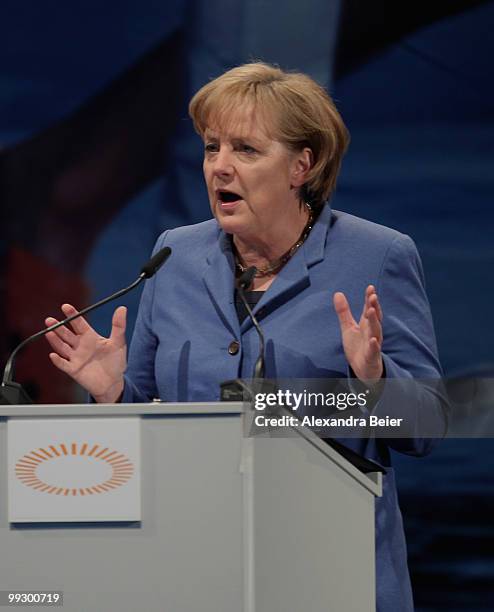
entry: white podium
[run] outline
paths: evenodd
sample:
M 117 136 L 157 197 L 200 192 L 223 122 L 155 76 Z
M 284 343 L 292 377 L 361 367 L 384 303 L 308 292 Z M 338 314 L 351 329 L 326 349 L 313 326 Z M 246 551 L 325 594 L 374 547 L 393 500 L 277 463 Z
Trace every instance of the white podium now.
M 381 495 L 381 473 L 363 474 L 309 430 L 296 427 L 291 437 L 245 437 L 242 404 L 237 403 L 34 406 L 0 406 L 0 590 L 62 590 L 65 612 L 375 612 L 374 497 Z M 134 522 L 9 524 L 7 514 L 7 430 L 9 419 L 91 418 L 97 431 L 99 417 L 141 416 L 141 445 L 142 521 Z M 31 610 L 33 606 L 15 606 L 19 610 Z

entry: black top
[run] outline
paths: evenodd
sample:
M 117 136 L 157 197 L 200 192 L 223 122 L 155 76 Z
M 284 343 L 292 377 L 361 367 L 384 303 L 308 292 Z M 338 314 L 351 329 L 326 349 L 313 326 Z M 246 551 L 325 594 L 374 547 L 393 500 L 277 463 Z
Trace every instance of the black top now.
M 241 301 L 237 290 L 235 290 L 234 298 L 237 315 L 240 325 L 248 315 L 248 313 L 242 301 Z M 264 291 L 246 291 L 245 294 L 246 300 L 252 310 L 253 310 L 255 306 L 260 300 L 264 293 Z

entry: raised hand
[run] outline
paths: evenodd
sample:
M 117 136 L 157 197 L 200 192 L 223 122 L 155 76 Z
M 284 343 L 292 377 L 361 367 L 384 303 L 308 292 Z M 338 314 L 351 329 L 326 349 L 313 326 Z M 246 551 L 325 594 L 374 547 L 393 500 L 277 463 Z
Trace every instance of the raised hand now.
M 335 293 L 333 299 L 334 306 L 339 319 L 343 346 L 346 358 L 358 379 L 369 384 L 375 383 L 381 378 L 383 371 L 383 365 L 381 351 L 383 338 L 382 331 L 382 312 L 374 286 L 369 285 L 365 291 L 364 306 L 358 324 L 352 314 L 347 300 L 344 294 L 340 292 Z
M 122 393 L 124 385 L 123 376 L 126 366 L 126 341 L 125 337 L 126 317 L 126 308 L 122 306 L 116 309 L 113 315 L 111 333 L 109 338 L 101 336 L 91 327 L 83 317 L 76 319 L 70 323 L 71 329 L 63 325 L 45 336 L 54 351 L 48 355 L 55 366 L 70 376 L 90 393 L 98 403 L 110 403 L 118 401 Z M 77 310 L 71 304 L 64 304 L 61 308 L 65 318 L 76 314 Z M 46 326 L 50 326 L 58 322 L 54 317 L 48 317 L 45 321 Z

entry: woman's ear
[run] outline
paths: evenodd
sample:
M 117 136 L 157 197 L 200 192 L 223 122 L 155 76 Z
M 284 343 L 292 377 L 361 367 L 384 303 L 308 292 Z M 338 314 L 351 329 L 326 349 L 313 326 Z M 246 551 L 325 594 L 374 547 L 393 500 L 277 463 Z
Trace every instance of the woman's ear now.
M 291 187 L 300 187 L 306 183 L 308 174 L 313 164 L 313 154 L 310 148 L 306 147 L 304 149 L 294 155 L 291 178 Z

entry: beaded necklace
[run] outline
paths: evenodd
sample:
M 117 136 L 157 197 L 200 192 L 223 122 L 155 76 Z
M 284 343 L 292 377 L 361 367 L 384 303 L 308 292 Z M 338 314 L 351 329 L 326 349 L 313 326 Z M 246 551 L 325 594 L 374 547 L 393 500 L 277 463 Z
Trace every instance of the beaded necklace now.
M 309 204 L 305 203 L 309 211 L 309 218 L 299 238 L 282 256 L 270 263 L 264 268 L 258 268 L 254 278 L 264 278 L 264 277 L 276 274 L 294 255 L 306 240 L 313 226 L 314 220 L 314 214 L 312 209 Z M 243 264 L 238 253 L 235 248 L 235 264 L 239 274 L 245 272 L 248 267 Z

